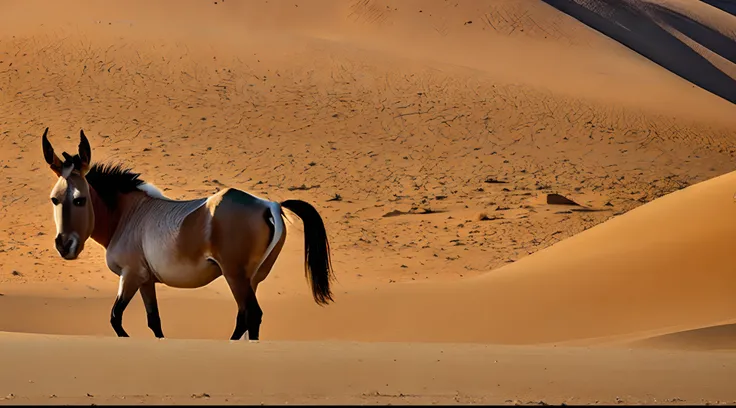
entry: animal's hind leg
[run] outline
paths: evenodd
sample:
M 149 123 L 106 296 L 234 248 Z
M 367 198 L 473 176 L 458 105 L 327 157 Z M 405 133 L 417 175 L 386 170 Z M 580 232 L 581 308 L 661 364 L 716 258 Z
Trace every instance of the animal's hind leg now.
M 233 268 L 231 269 L 223 267 L 223 273 L 238 306 L 238 310 L 235 328 L 230 340 L 240 340 L 248 329 L 248 298 L 250 289 L 250 285 L 245 275 L 243 268 Z
M 255 289 L 249 285 L 248 288 L 248 292 L 246 300 L 247 316 L 247 325 L 248 337 L 250 341 L 258 341 L 259 337 L 260 327 L 262 320 L 263 313 L 258 303 L 255 292 Z
M 267 278 L 277 259 L 284 244 L 286 237 L 286 230 L 283 234 L 276 245 L 260 267 L 256 274 L 250 280 L 251 288 L 248 307 L 249 313 L 248 330 L 249 340 L 254 341 L 259 341 L 260 327 L 263 317 L 263 313 L 258 303 L 256 295 L 258 284 Z

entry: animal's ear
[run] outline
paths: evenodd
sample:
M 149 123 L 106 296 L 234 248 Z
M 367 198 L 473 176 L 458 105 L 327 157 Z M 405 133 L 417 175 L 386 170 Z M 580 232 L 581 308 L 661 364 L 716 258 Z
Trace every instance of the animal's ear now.
M 54 150 L 47 137 L 48 129 L 47 127 L 42 138 L 43 152 L 45 160 L 52 170 L 58 176 L 60 176 L 62 171 L 63 163 L 55 153 Z
M 81 168 L 80 170 L 83 175 L 89 171 L 91 160 L 91 148 L 89 143 L 83 131 L 84 130 L 80 130 L 80 142 L 78 147 L 79 151 L 79 156 L 81 160 Z

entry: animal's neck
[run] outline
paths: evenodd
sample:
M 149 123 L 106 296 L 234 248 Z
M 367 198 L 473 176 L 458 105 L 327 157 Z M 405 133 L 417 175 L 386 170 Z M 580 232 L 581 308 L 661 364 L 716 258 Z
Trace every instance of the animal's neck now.
M 92 200 L 92 208 L 95 213 L 95 228 L 93 229 L 91 238 L 106 249 L 110 243 L 126 210 L 126 200 L 119 200 L 118 204 L 114 210 L 110 209 L 100 197 L 92 186 L 90 186 L 90 197 Z
M 92 200 L 95 217 L 95 224 L 91 238 L 107 249 L 110 244 L 113 237 L 120 225 L 129 222 L 139 208 L 147 201 L 154 200 L 142 191 L 136 191 L 118 195 L 117 203 L 114 210 L 110 209 L 99 196 L 92 186 L 90 186 L 90 195 Z
M 90 237 L 105 248 L 107 248 L 118 225 L 120 220 L 120 213 L 119 209 L 113 210 L 109 209 L 99 196 L 94 189 L 90 185 L 90 196 L 95 217 L 94 229 Z

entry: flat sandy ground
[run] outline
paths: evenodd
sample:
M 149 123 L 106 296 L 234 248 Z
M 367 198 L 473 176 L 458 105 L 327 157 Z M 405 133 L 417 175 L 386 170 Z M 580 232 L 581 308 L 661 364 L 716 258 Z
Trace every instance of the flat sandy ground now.
M 156 403 L 493 404 L 671 404 L 736 403 L 736 171 L 736 16 L 727 2 L 692 0 L 498 0 L 451 2 L 436 0 L 192 1 L 0 1 L 0 284 L 0 404 Z M 296 198 L 312 202 L 325 220 L 333 255 L 335 303 L 323 308 L 313 302 L 303 275 L 303 224 L 294 218 L 281 256 L 257 294 L 264 313 L 260 344 L 227 341 L 235 324 L 236 305 L 222 277 L 199 290 L 157 287 L 165 340 L 156 340 L 146 326 L 145 311 L 138 295 L 126 310 L 124 324 L 132 338 L 117 339 L 108 321 L 118 281 L 105 265 L 103 248 L 91 242 L 76 262 L 63 261 L 52 247 L 55 231 L 49 194 L 56 178 L 43 160 L 40 138 L 46 126 L 57 151 L 75 152 L 81 127 L 92 144 L 93 161 L 122 161 L 173 199 L 191 199 L 234 186 L 275 201 Z M 580 205 L 548 204 L 548 194 L 561 194 Z

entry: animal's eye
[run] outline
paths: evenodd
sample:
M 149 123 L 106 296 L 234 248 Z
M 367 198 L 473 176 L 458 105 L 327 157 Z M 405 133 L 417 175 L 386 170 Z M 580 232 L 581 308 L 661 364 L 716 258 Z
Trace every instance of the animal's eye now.
M 86 198 L 84 197 L 78 197 L 73 200 L 73 204 L 76 206 L 80 207 L 85 205 L 86 201 Z
M 59 205 L 59 200 L 57 198 L 53 197 L 51 199 L 53 205 Z

